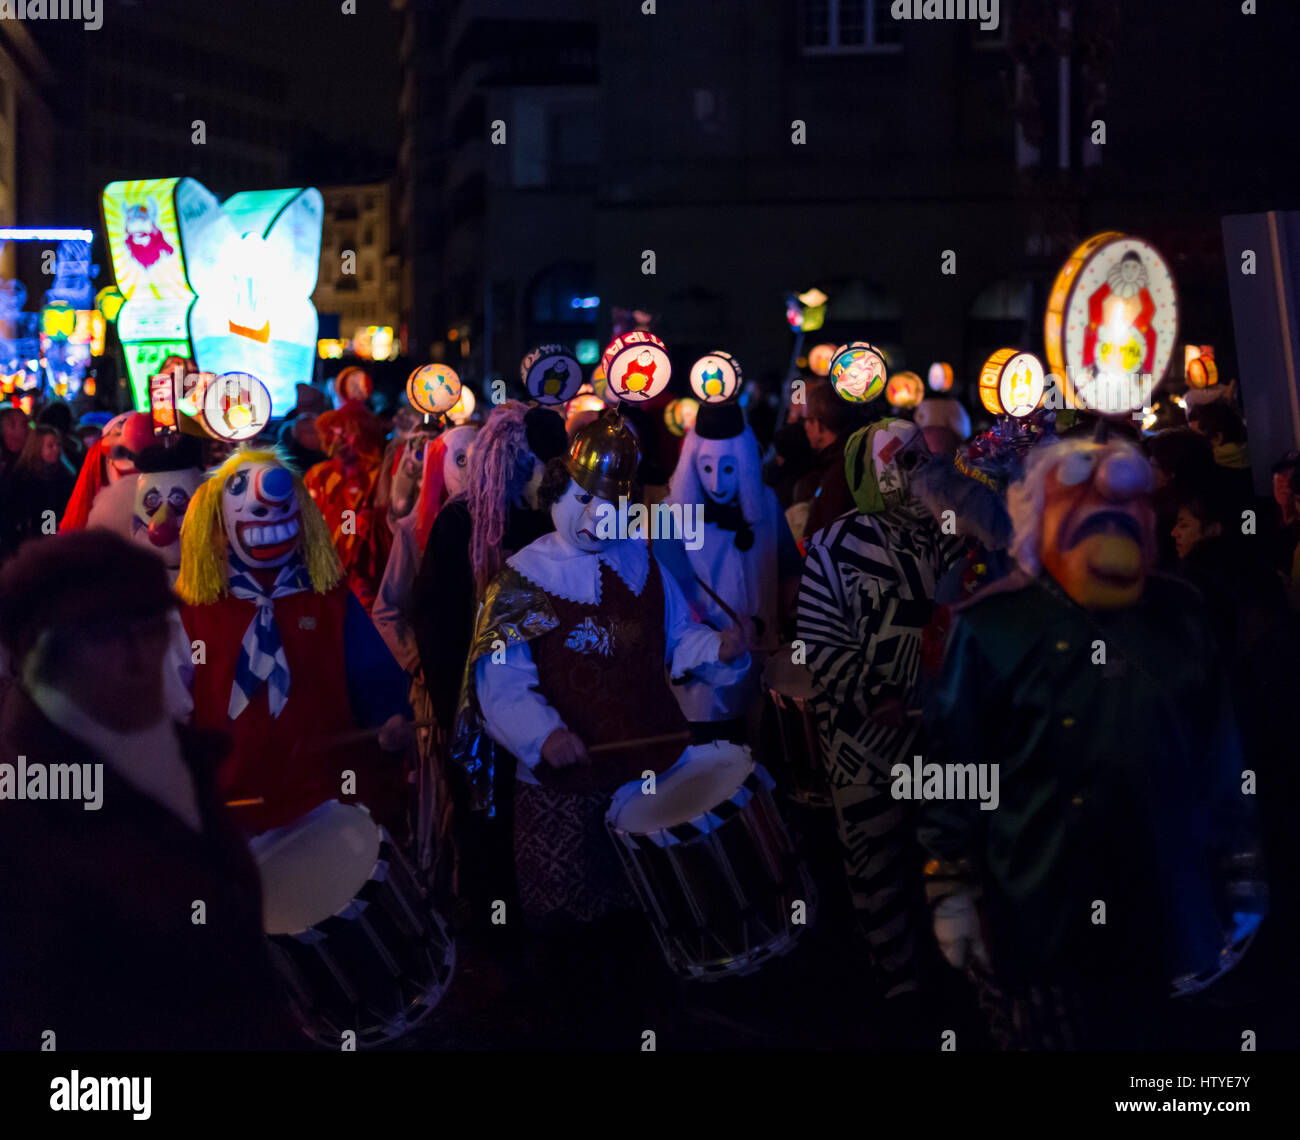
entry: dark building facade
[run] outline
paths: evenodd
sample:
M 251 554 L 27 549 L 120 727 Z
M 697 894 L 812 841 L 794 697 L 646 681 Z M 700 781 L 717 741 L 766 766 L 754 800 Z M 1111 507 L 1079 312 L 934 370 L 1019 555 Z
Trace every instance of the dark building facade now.
M 1052 277 L 1079 240 L 1106 228 L 1151 239 L 1170 261 L 1182 297 L 1184 342 L 1215 345 L 1227 376 L 1235 366 L 1219 217 L 1227 211 L 1273 207 L 1263 188 L 1284 185 L 1285 155 L 1262 123 L 1227 118 L 1236 79 L 1214 54 L 1216 41 L 1269 55 L 1265 26 L 1244 24 L 1236 7 L 1200 3 L 1121 5 L 1118 0 L 1001 0 L 997 30 L 970 20 L 895 21 L 886 0 L 712 0 L 704 5 L 495 0 L 425 3 L 397 0 L 403 30 L 398 222 L 409 255 L 402 300 L 412 356 L 446 358 L 473 379 L 495 372 L 514 378 L 518 359 L 532 342 L 608 338 L 613 306 L 647 308 L 684 372 L 693 355 L 720 346 L 736 353 L 750 375 L 780 375 L 791 352 L 782 296 L 816 285 L 831 297 L 823 340 L 867 337 L 889 348 L 892 366 L 924 370 L 933 359 L 949 360 L 967 390 L 988 352 L 1007 343 L 1042 352 L 1042 316 Z M 1225 170 L 1218 141 L 1231 139 L 1252 150 L 1250 172 Z M 1183 22 L 1176 40 L 1205 48 L 1161 53 L 1174 20 Z M 1258 79 L 1286 104 L 1280 71 Z

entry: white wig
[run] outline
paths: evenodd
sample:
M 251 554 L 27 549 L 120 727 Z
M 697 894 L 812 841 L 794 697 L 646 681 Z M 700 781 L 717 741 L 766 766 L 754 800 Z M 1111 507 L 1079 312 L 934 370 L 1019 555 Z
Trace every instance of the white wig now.
M 763 496 L 766 489 L 762 479 L 762 467 L 758 444 L 751 428 L 747 424 L 741 434 L 733 438 L 706 442 L 724 445 L 736 459 L 738 483 L 738 501 L 745 520 L 750 526 L 756 528 L 762 523 L 764 515 Z M 702 442 L 694 429 L 687 432 L 671 481 L 666 502 L 681 504 L 703 504 L 707 499 L 696 469 L 696 459 Z
M 1010 552 L 1018 565 L 1027 573 L 1036 577 L 1041 569 L 1039 550 L 1047 477 L 1061 462 L 1071 455 L 1091 451 L 1120 453 L 1147 463 L 1141 451 L 1130 443 L 1112 438 L 1104 444 L 1085 437 L 1072 437 L 1034 448 L 1027 459 L 1023 477 L 1009 487 L 1007 504 L 1013 528 Z

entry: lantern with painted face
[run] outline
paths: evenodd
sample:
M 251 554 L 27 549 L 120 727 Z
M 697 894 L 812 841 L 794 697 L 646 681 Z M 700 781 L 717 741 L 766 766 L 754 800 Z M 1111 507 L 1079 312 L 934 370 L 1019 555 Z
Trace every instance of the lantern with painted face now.
M 1012 348 L 1002 348 L 992 354 L 981 371 L 979 385 L 981 400 L 986 410 L 995 415 L 1009 415 L 1016 418 L 1028 416 L 1037 408 L 1044 395 L 1046 382 L 1042 365 L 1035 355 Z
M 829 373 L 831 381 L 838 395 L 849 402 L 862 403 L 875 399 L 884 391 L 887 372 L 883 356 L 879 350 L 866 342 L 854 342 L 838 349 L 831 363 Z
M 945 362 L 934 362 L 930 367 L 928 375 L 928 382 L 931 390 L 937 392 L 947 392 L 952 389 L 954 376 L 952 366 Z
M 269 422 L 272 410 L 271 397 L 267 387 L 260 379 L 247 373 L 233 372 L 220 375 L 203 386 L 199 422 L 211 437 L 230 443 L 247 440 L 256 436 Z
M 1140 599 L 1155 552 L 1150 463 L 1130 444 L 1068 440 L 1034 456 L 1012 512 L 1017 521 L 1017 542 L 1021 541 L 1022 518 L 1032 507 L 1032 495 L 1041 494 L 1041 512 L 1036 551 L 1039 563 L 1079 605 L 1094 609 L 1113 609 L 1132 605 Z
M 666 388 L 671 376 L 671 364 L 664 342 L 652 333 L 636 330 L 614 339 L 606 349 L 600 361 L 606 372 L 608 391 L 618 399 L 633 402 L 641 402 L 651 400 Z
M 573 398 L 582 384 L 582 368 L 575 356 L 565 347 L 553 344 L 538 347 L 529 352 L 521 363 L 521 378 L 530 395 L 540 403 L 550 405 L 564 403 Z
M 691 370 L 690 383 L 693 392 L 703 403 L 720 403 L 732 399 L 739 392 L 742 382 L 742 371 L 738 362 L 728 353 L 719 350 L 706 355 L 697 360 Z
M 253 569 L 279 567 L 287 562 L 300 547 L 301 511 L 293 477 L 287 469 L 278 463 L 265 461 L 250 461 L 236 466 L 226 478 L 222 492 L 222 516 L 226 535 L 232 552 L 242 562 Z
M 665 408 L 664 413 L 665 424 L 672 435 L 680 438 L 693 428 L 697 418 L 700 406 L 699 402 L 690 397 L 682 397 L 671 401 Z
M 921 403 L 924 397 L 924 387 L 920 378 L 914 371 L 900 371 L 891 376 L 886 386 L 886 398 L 891 407 L 897 409 L 914 409 Z

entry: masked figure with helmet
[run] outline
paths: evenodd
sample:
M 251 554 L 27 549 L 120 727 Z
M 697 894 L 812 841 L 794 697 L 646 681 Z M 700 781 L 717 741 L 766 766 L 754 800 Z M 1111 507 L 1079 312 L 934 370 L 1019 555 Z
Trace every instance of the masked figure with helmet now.
M 889 998 L 917 991 L 920 983 L 917 949 L 920 867 L 909 862 L 915 832 L 906 805 L 890 796 L 890 770 L 917 748 L 916 690 L 920 674 L 922 635 L 932 615 L 937 584 L 965 553 L 962 538 L 945 534 L 915 495 L 911 479 L 931 457 L 920 427 L 903 419 L 884 419 L 851 435 L 845 449 L 845 472 L 857 511 L 841 516 L 811 538 L 799 595 L 797 630 L 818 688 L 817 713 L 843 860 L 860 932 L 865 936 L 880 989 Z
M 487 591 L 471 651 L 472 698 L 477 700 L 487 733 L 517 759 L 514 830 L 515 866 L 521 903 L 529 922 L 550 929 L 591 922 L 634 901 L 603 821 L 613 790 L 648 771 L 663 773 L 681 756 L 687 723 L 670 685 L 732 681 L 749 666 L 747 632 L 734 626 L 721 634 L 693 621 L 679 587 L 643 538 L 617 533 L 619 499 L 631 496 L 639 458 L 635 437 L 613 410 L 576 434 L 568 456 L 549 463 L 540 496 L 549 506 L 556 529 L 510 557 Z M 622 743 L 674 734 L 678 740 L 620 749 Z
M 1189 586 L 1149 571 L 1155 550 L 1150 464 L 1128 443 L 1072 438 L 1031 451 L 1024 476 L 1008 493 L 1017 570 L 959 607 L 930 714 L 931 760 L 997 771 L 996 810 L 969 799 L 931 799 L 924 804 L 921 838 L 932 858 L 926 869 L 936 935 L 948 961 L 971 972 L 995 1041 L 1004 1048 L 1145 1048 L 1166 1044 L 1170 993 L 1190 992 L 1214 976 L 1241 948 L 1263 910 L 1248 792 L 1226 687 L 1202 604 Z

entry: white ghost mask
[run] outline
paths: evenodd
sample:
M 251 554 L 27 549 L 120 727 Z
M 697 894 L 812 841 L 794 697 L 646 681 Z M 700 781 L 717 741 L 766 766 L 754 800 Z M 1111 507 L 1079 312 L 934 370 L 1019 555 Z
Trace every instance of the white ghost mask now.
M 704 491 L 714 503 L 723 504 L 734 502 L 739 494 L 739 459 L 736 453 L 736 445 L 740 437 L 729 439 L 698 439 L 694 458 L 696 473 Z

